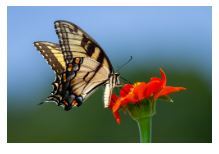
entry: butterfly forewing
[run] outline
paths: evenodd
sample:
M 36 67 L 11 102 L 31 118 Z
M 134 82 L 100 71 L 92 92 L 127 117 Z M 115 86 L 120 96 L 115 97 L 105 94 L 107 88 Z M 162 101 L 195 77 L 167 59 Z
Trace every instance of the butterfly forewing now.
M 67 63 L 71 63 L 72 61 L 72 57 L 90 57 L 108 68 L 112 71 L 112 66 L 108 58 L 101 47 L 100 47 L 96 41 L 80 28 L 76 25 L 67 21 L 57 21 L 54 23 L 55 25 L 56 32 L 59 38 L 60 45 Z
M 64 72 L 66 67 L 64 57 L 62 53 L 59 45 L 54 43 L 46 42 L 34 42 L 35 47 L 37 48 L 47 61 L 48 63 L 57 74 L 60 74 Z

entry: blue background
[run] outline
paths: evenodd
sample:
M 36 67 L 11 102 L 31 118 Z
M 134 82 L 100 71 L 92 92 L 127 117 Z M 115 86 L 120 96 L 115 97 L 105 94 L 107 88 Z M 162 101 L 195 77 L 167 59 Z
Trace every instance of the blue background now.
M 165 136 L 168 132 L 163 132 L 155 129 L 156 134 L 154 138 L 154 142 L 211 142 L 211 25 L 211 7 L 8 7 L 8 136 L 10 142 L 137 142 L 136 134 L 127 137 L 127 140 L 109 139 L 104 138 L 104 133 L 98 137 L 86 135 L 82 130 L 78 132 L 85 135 L 83 139 L 76 138 L 69 140 L 68 137 L 58 138 L 53 138 L 56 131 L 48 137 L 43 136 L 33 137 L 31 131 L 47 134 L 34 126 L 43 124 L 41 119 L 32 115 L 38 115 L 42 112 L 46 115 L 58 114 L 53 110 L 58 110 L 61 117 L 62 115 L 62 109 L 52 105 L 37 106 L 36 104 L 42 101 L 48 96 L 51 89 L 50 83 L 54 80 L 54 74 L 39 52 L 33 46 L 33 41 L 45 41 L 58 42 L 53 23 L 56 20 L 68 20 L 78 25 L 94 38 L 102 47 L 110 59 L 115 69 L 127 60 L 130 56 L 134 57 L 133 61 L 120 73 L 131 81 L 147 81 L 150 76 L 158 75 L 159 68 L 162 67 L 172 79 L 172 85 L 186 86 L 189 90 L 182 95 L 185 100 L 181 103 L 195 104 L 189 112 L 188 121 L 181 122 L 184 126 L 185 134 L 183 135 L 183 131 L 169 134 L 169 138 Z M 96 105 L 104 111 L 101 98 L 101 91 L 90 98 L 99 101 Z M 179 110 L 183 113 L 187 114 L 188 105 L 184 108 L 175 106 L 172 110 Z M 70 114 L 78 114 L 86 119 L 87 115 L 83 111 L 77 112 L 67 113 Z M 196 129 L 204 124 L 207 126 L 197 134 L 194 133 Z M 118 127 L 114 122 L 111 114 L 107 112 L 106 116 L 111 119 L 113 127 Z M 166 131 L 169 127 L 174 128 L 171 124 L 164 124 L 155 120 L 155 126 L 159 124 L 167 125 Z M 204 117 L 204 122 L 198 121 L 195 125 L 198 117 L 197 113 Z M 92 105 L 86 105 L 91 103 L 87 103 L 84 108 L 91 112 Z M 164 115 L 168 113 L 160 106 L 160 114 Z M 200 102 L 200 111 L 193 112 Z M 190 130 L 189 125 L 195 123 L 194 129 Z M 99 124 L 93 129 L 98 131 Z M 132 125 L 131 119 L 127 124 Z M 34 116 L 37 123 L 33 122 Z M 51 119 L 47 116 L 47 122 Z M 189 95 L 192 98 L 185 98 Z M 62 125 L 68 125 L 66 122 Z M 179 104 L 177 100 L 175 104 Z M 134 125 L 132 129 L 136 129 Z M 123 128 L 127 126 L 119 126 Z M 95 133 L 87 131 L 91 134 Z

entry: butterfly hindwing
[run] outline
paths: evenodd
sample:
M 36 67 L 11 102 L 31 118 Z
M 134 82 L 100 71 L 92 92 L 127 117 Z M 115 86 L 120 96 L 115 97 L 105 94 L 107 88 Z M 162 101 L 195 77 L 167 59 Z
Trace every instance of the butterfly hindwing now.
M 107 81 L 110 74 L 110 71 L 105 67 L 100 67 L 101 65 L 100 63 L 88 57 L 87 58 L 83 58 L 82 57 L 83 61 L 80 65 L 79 69 L 76 74 L 75 78 L 71 81 L 71 87 L 75 94 L 79 95 L 79 94 L 83 96 L 84 98 L 99 85 L 104 83 Z
M 108 69 L 105 67 L 98 67 L 102 65 L 101 64 L 94 60 L 88 57 L 87 58 L 81 57 L 76 57 L 78 58 L 73 58 L 73 62 L 69 65 L 67 65 L 66 72 L 62 75 L 61 79 L 57 78 L 55 82 L 53 83 L 54 87 L 53 94 L 48 98 L 58 103 L 58 105 L 64 105 L 66 110 L 68 110 L 73 106 L 80 106 L 85 99 L 99 86 L 107 81 L 110 73 Z

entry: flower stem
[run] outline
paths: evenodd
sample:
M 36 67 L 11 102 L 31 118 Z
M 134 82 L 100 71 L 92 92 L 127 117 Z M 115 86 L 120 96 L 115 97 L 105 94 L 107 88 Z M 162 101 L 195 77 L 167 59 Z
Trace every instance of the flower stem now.
M 129 104 L 128 106 L 128 110 L 129 114 L 132 118 L 134 120 L 137 122 L 139 128 L 140 138 L 140 142 L 143 143 L 151 143 L 151 142 L 152 118 L 155 115 L 156 111 L 156 105 L 154 101 L 152 100 L 146 100 L 148 101 L 144 101 L 138 104 Z
M 152 122 L 152 117 L 143 117 L 145 118 L 140 118 L 136 120 L 138 124 L 140 135 L 140 142 L 143 143 L 151 143 L 151 134 L 152 130 L 151 132 L 152 128 L 151 130 Z

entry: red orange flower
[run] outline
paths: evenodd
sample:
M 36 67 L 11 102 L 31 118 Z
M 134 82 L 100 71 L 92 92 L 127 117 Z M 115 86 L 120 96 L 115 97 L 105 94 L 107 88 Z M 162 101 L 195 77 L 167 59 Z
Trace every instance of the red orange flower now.
M 118 96 L 115 94 L 112 95 L 111 101 L 109 107 L 112 111 L 117 123 L 120 123 L 120 119 L 119 112 L 118 112 L 121 107 L 125 107 L 129 104 L 137 104 L 141 103 L 141 101 L 145 99 L 150 101 L 153 102 L 154 102 L 159 98 L 163 96 L 166 96 L 172 93 L 180 91 L 185 89 L 184 87 L 180 87 L 166 86 L 167 81 L 166 76 L 163 70 L 161 68 L 160 70 L 161 78 L 153 77 L 151 78 L 149 82 L 138 82 L 132 85 L 133 84 L 126 84 L 121 88 L 120 92 L 120 96 Z

